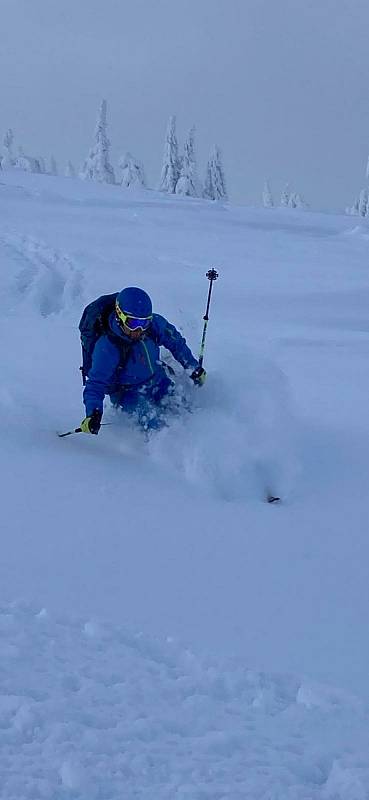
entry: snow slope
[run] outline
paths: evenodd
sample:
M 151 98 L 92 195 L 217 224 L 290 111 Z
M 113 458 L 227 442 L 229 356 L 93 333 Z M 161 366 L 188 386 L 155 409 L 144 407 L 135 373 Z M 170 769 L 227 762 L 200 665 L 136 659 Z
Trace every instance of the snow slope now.
M 367 542 L 368 448 L 368 229 L 345 217 L 277 210 L 246 209 L 85 184 L 77 180 L 5 173 L 0 176 L 0 339 L 2 374 L 0 398 L 2 504 L 0 582 L 4 607 L 0 682 L 4 760 L 0 777 L 7 776 L 3 797 L 122 797 L 153 797 L 185 797 L 361 800 L 368 797 L 367 668 L 368 546 Z M 112 422 L 96 438 L 79 435 L 59 441 L 54 432 L 79 425 L 82 415 L 77 326 L 83 305 L 98 295 L 135 283 L 151 292 L 155 308 L 180 327 L 195 353 L 198 347 L 208 285 L 204 275 L 210 265 L 219 268 L 207 340 L 208 382 L 197 392 L 178 370 L 178 380 L 194 407 L 147 444 L 125 419 L 106 409 L 105 421 Z M 84 675 L 94 672 L 91 696 L 84 699 L 84 679 L 69 680 L 69 675 Z M 118 662 L 128 683 L 129 717 L 123 725 L 127 696 L 113 664 Z M 270 507 L 263 500 L 267 488 L 282 495 L 283 505 Z M 90 636 L 82 626 L 90 619 L 100 619 L 103 633 Z M 99 713 L 112 719 L 101 735 Z M 15 723 L 29 713 L 42 723 Z M 181 691 L 181 674 L 191 687 Z M 32 609 L 48 609 L 41 619 Z M 125 771 L 137 755 L 137 766 Z
M 119 627 L 88 621 L 55 620 L 44 611 L 15 605 L 1 608 L 0 783 L 2 797 L 12 800 L 39 798 L 94 800 L 98 798 L 187 799 L 268 800 L 362 799 L 367 797 L 369 736 L 368 713 L 356 701 L 340 692 L 287 676 L 252 673 L 242 665 L 198 658 L 190 649 L 182 650 L 173 641 L 161 642 Z

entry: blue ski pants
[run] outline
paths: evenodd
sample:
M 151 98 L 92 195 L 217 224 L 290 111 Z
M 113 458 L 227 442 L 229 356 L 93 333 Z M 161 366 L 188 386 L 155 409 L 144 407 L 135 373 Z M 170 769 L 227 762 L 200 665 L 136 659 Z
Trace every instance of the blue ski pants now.
M 145 430 L 158 430 L 166 425 L 165 416 L 165 404 L 163 404 L 164 399 L 170 395 L 174 387 L 174 384 L 164 372 L 159 380 L 153 383 L 152 382 L 136 387 L 125 387 L 109 395 L 112 403 L 116 408 L 120 408 L 126 413 L 135 418 L 136 423 Z

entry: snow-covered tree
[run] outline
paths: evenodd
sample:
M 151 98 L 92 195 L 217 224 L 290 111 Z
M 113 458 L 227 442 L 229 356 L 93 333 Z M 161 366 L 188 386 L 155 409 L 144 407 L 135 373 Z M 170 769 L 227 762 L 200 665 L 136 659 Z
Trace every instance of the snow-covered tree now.
M 107 123 L 106 119 L 107 109 L 107 104 L 105 99 L 101 104 L 94 137 L 94 143 L 86 159 L 80 172 L 80 177 L 85 180 L 92 180 L 102 183 L 115 184 L 115 179 L 114 171 L 109 159 L 110 143 L 107 134 Z
M 9 169 L 13 167 L 15 163 L 15 159 L 13 154 L 14 132 L 9 128 L 6 132 L 4 136 L 3 142 L 4 150 L 4 154 L 1 160 L 1 168 L 4 170 Z
M 346 214 L 351 215 L 358 215 L 359 213 L 359 200 L 357 199 L 351 207 L 347 207 L 346 210 Z
M 358 212 L 361 217 L 365 217 L 369 215 L 369 197 L 368 190 L 365 188 L 361 190 L 358 200 Z
M 351 207 L 347 207 L 345 211 L 346 214 L 360 216 L 364 218 L 369 216 L 369 190 L 368 186 L 361 190 L 358 196 Z M 369 182 L 369 157 L 368 157 L 366 169 L 366 178 Z
M 144 170 L 142 163 L 136 159 L 127 151 L 119 160 L 118 165 L 121 172 L 121 178 L 120 182 L 123 187 L 146 187 L 146 182 Z
M 65 169 L 65 176 L 68 177 L 76 177 L 76 172 L 73 164 L 70 159 L 69 161 L 68 159 Z
M 15 160 L 14 165 L 17 169 L 29 172 L 32 172 L 30 159 L 25 155 L 23 148 L 20 145 L 18 149 L 18 154 Z
M 308 208 L 308 205 L 300 193 L 292 192 L 289 194 L 288 203 L 288 207 L 291 208 L 296 209 L 300 209 L 302 210 Z
M 198 197 L 202 195 L 201 186 L 198 177 L 195 150 L 195 127 L 193 126 L 190 130 L 187 138 L 184 144 L 184 148 L 181 167 L 180 176 L 177 182 L 175 189 L 176 194 Z
M 363 188 L 352 206 L 346 209 L 346 213 L 352 215 L 360 216 L 364 218 L 369 216 L 369 192 L 367 188 Z
M 165 140 L 163 163 L 159 187 L 159 190 L 168 193 L 174 193 L 180 174 L 180 164 L 178 154 L 178 143 L 176 133 L 176 116 L 171 116 L 168 123 Z
M 227 200 L 227 195 L 226 184 L 222 162 L 221 151 L 215 144 L 211 151 L 207 164 L 204 188 L 204 197 L 213 200 Z
M 290 198 L 291 192 L 290 194 L 289 184 L 287 183 L 281 194 L 280 205 L 284 207 L 285 207 L 289 206 Z
M 50 161 L 50 165 L 49 174 L 55 176 L 59 175 L 58 174 L 58 169 L 55 157 L 53 156 L 51 156 Z
M 40 167 L 40 171 L 42 174 L 46 174 L 47 170 L 46 171 L 46 166 L 45 159 L 42 157 L 37 157 Z
M 266 208 L 270 208 L 274 207 L 274 203 L 270 188 L 268 181 L 265 181 L 264 187 L 262 195 L 263 206 Z
M 14 167 L 20 170 L 33 173 L 40 173 L 41 169 L 40 164 L 38 159 L 34 157 L 26 155 L 21 145 L 18 149 L 18 155 L 14 162 Z
M 308 204 L 304 198 L 300 193 L 295 193 L 294 198 L 295 203 L 295 207 L 299 209 L 308 209 L 309 205 Z

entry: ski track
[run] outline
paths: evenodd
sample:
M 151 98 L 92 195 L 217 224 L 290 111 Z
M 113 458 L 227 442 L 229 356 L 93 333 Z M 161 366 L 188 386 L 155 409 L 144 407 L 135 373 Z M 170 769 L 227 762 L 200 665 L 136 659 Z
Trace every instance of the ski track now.
M 28 236 L 12 233 L 0 235 L 0 247 L 5 251 L 5 255 L 16 265 L 16 272 L 12 279 L 12 287 L 8 293 L 8 299 L 13 306 L 22 302 L 32 307 L 44 317 L 72 308 L 75 303 L 82 301 L 83 274 L 82 270 L 75 266 L 71 258 L 55 249 L 49 247 L 43 242 Z
M 240 663 L 202 659 L 172 640 L 149 639 L 138 632 L 105 624 L 95 620 L 54 619 L 47 611 L 18 603 L 0 607 L 0 646 L 0 787 L 3 800 L 64 799 L 155 800 L 268 800 L 365 800 L 369 769 L 362 766 L 369 748 L 369 721 L 367 709 L 342 692 L 290 676 L 276 676 L 251 672 Z

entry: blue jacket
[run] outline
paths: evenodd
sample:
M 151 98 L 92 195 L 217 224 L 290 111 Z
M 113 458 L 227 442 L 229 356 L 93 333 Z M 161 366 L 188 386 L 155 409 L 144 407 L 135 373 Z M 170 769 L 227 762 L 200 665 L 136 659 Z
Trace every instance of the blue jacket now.
M 102 413 L 104 396 L 122 389 L 135 389 L 146 384 L 153 386 L 163 378 L 163 368 L 160 361 L 160 346 L 167 348 L 178 362 L 185 368 L 195 369 L 198 365 L 198 361 L 194 357 L 185 340 L 173 325 L 163 317 L 157 314 L 153 314 L 153 319 L 148 332 L 143 335 L 139 341 L 135 342 L 125 335 L 116 320 L 114 312 L 109 319 L 109 325 L 114 336 L 122 339 L 130 347 L 128 358 L 124 366 L 120 368 L 121 359 L 119 346 L 107 335 L 100 336 L 95 346 L 92 357 L 92 364 L 84 391 L 83 398 L 86 409 L 86 416 L 90 416 L 94 409 L 99 409 Z

